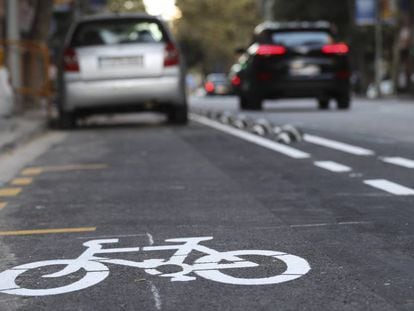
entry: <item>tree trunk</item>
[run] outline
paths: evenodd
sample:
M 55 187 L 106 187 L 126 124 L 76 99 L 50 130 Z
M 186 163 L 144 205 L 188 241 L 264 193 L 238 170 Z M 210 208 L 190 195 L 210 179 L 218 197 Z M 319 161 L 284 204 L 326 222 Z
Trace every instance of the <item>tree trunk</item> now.
M 4 40 L 4 12 L 5 8 L 4 4 L 4 0 L 0 0 L 0 40 Z
M 53 11 L 53 0 L 32 0 L 32 3 L 35 9 L 35 14 L 31 30 L 27 38 L 28 40 L 37 42 L 40 44 L 47 44 L 51 20 Z M 25 78 L 25 86 L 33 90 L 39 90 L 44 84 L 46 82 L 49 69 L 45 64 L 44 55 L 39 51 L 29 49 L 24 61 L 23 77 Z M 37 106 L 39 103 L 39 98 L 36 96 L 29 96 L 25 96 L 26 107 Z
M 30 35 L 31 39 L 46 42 L 49 32 L 50 22 L 52 17 L 53 9 L 53 0 L 37 0 L 35 6 L 35 17 L 33 22 L 33 26 Z
M 414 1 L 409 1 L 409 11 L 410 35 L 410 52 L 408 57 L 407 72 L 407 86 L 409 91 L 414 92 L 414 88 L 413 83 L 411 78 L 413 73 L 414 61 Z

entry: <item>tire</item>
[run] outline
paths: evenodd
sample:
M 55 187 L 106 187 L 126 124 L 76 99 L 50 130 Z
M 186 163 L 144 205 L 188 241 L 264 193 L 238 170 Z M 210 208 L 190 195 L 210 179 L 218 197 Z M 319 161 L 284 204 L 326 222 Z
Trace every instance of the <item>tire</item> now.
M 329 108 L 329 99 L 319 99 L 318 102 L 318 106 L 320 110 L 328 110 Z
M 248 110 L 257 111 L 262 110 L 262 107 L 263 99 L 259 96 L 252 94 L 248 94 L 244 96 L 241 96 L 240 99 L 240 106 L 242 110 Z
M 188 108 L 185 104 L 185 106 L 181 106 L 172 108 L 168 113 L 167 118 L 168 116 L 168 122 L 172 124 L 179 125 L 186 125 L 188 122 Z
M 336 99 L 337 103 L 337 108 L 340 110 L 347 110 L 349 109 L 351 105 L 351 101 L 349 96 L 341 96 Z
M 61 111 L 59 114 L 59 127 L 62 129 L 74 129 L 76 126 L 77 120 L 76 116 L 74 112 L 65 112 Z
M 247 100 L 244 96 L 239 96 L 239 106 L 241 110 L 247 110 L 250 108 L 248 108 L 249 106 Z
M 82 262 L 82 269 L 86 271 L 85 275 L 80 279 L 70 284 L 59 287 L 43 289 L 33 289 L 23 288 L 16 284 L 16 280 L 20 275 L 29 271 L 32 269 L 36 269 L 49 266 L 63 265 L 66 267 L 72 264 L 80 264 L 73 260 L 51 260 L 49 261 L 40 261 L 18 266 L 0 273 L 0 293 L 21 296 L 32 296 L 30 297 L 55 295 L 78 291 L 90 287 L 99 283 L 105 279 L 109 274 L 109 270 L 104 264 L 94 261 L 88 261 Z M 52 276 L 41 276 L 45 278 Z
M 286 269 L 283 273 L 265 278 L 241 278 L 226 274 L 220 271 L 223 269 L 233 269 L 247 267 L 256 267 L 260 265 L 250 261 L 246 261 L 242 259 L 233 263 L 228 263 L 219 264 L 223 257 L 216 255 L 218 254 L 204 256 L 196 260 L 194 266 L 200 265 L 200 269 L 195 268 L 194 273 L 206 279 L 226 284 L 241 285 L 263 285 L 276 284 L 290 281 L 301 277 L 310 271 L 311 268 L 306 260 L 300 257 L 280 252 L 263 250 L 238 250 L 236 251 L 221 252 L 220 254 L 227 256 L 261 256 L 272 257 L 282 262 L 286 265 Z M 215 264 L 217 268 L 212 267 L 210 266 Z M 210 265 L 208 270 L 206 265 Z M 203 270 L 203 264 L 205 265 Z

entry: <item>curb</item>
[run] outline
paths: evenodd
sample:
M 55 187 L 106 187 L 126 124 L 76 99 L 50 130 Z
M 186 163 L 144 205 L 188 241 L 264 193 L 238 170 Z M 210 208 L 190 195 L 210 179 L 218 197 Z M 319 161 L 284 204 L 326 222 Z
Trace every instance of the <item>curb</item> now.
M 41 135 L 48 127 L 48 121 L 46 115 L 43 115 L 41 111 L 36 111 L 34 112 L 30 112 L 22 116 L 11 118 L 5 118 L 7 119 L 0 118 L 0 125 L 4 125 L 5 122 L 9 123 L 2 127 L 0 126 L 0 154 L 8 153 L 15 149 L 19 146 L 31 140 L 37 136 Z

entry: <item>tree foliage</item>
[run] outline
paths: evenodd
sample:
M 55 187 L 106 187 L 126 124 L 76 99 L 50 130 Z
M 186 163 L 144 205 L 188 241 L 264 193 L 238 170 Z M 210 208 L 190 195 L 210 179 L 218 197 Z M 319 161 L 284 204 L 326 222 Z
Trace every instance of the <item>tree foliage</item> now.
M 337 26 L 339 35 L 343 39 L 348 39 L 352 20 L 353 4 L 353 0 L 330 1 L 324 0 L 288 0 L 290 1 L 282 0 L 274 0 L 274 7 L 273 7 L 275 19 L 279 21 L 292 20 L 300 20 L 311 21 L 324 20 L 329 21 Z
M 186 56 L 187 64 L 192 67 L 197 66 L 205 72 L 220 71 L 226 71 L 234 60 L 234 50 L 239 46 L 245 47 L 250 42 L 252 31 L 259 21 L 259 14 L 257 6 L 257 1 L 253 0 L 177 0 L 177 5 L 182 13 L 182 18 L 176 22 L 175 27 L 178 39 Z

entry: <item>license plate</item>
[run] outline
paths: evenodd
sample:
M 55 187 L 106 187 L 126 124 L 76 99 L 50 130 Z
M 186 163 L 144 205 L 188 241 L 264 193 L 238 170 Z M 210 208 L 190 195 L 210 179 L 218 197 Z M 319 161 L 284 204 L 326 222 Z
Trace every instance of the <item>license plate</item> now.
M 290 65 L 289 72 L 291 76 L 302 76 L 311 77 L 320 75 L 321 71 L 321 70 L 320 66 L 312 64 L 306 64 L 302 62 L 292 62 Z
M 221 85 L 217 87 L 217 93 L 222 94 L 226 93 L 227 90 L 225 86 L 221 86 Z
M 126 67 L 131 66 L 142 67 L 144 63 L 144 61 L 143 56 L 134 56 L 130 57 L 103 57 L 99 58 L 99 65 L 101 68 L 114 67 Z

